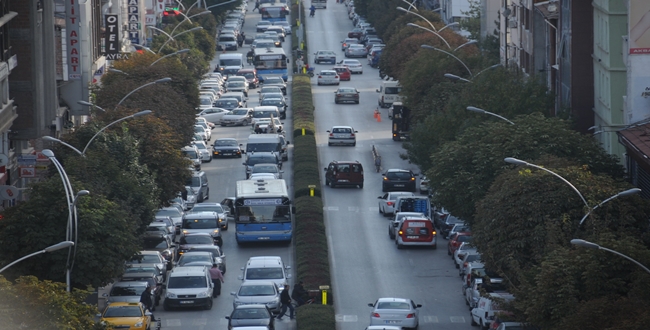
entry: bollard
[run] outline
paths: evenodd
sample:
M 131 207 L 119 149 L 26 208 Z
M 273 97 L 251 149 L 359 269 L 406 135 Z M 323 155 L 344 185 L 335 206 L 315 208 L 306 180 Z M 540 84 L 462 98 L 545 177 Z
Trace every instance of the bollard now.
M 306 133 L 306 131 L 303 127 L 302 129 L 302 135 L 304 136 Z
M 321 290 L 322 296 L 322 303 L 323 305 L 327 305 L 327 290 L 328 290 L 331 288 L 327 285 L 323 285 L 319 286 L 319 288 Z
M 314 191 L 316 187 L 316 185 L 308 185 L 308 187 L 310 190 L 310 197 L 314 197 Z

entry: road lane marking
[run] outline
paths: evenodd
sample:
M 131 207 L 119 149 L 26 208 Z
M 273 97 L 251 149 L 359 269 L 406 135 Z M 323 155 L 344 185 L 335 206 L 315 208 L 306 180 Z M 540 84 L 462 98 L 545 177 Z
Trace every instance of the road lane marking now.
M 372 212 L 379 212 L 379 207 L 369 207 L 369 211 Z
M 357 322 L 358 320 L 358 319 L 357 315 L 342 315 L 338 314 L 335 316 L 336 322 Z
M 353 212 L 357 212 L 358 214 L 359 210 L 359 207 L 355 207 L 351 206 L 349 208 L 348 206 L 348 211 Z
M 205 318 L 197 318 L 192 320 L 192 325 L 197 326 L 203 326 L 207 325 L 207 319 Z

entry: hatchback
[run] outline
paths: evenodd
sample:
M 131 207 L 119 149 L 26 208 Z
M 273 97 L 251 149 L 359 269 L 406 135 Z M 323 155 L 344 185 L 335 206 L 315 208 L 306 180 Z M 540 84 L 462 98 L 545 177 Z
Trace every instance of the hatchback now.
M 393 325 L 400 326 L 403 328 L 418 328 L 419 324 L 419 313 L 418 308 L 423 306 L 420 304 L 415 304 L 411 299 L 395 298 L 380 298 L 374 303 L 369 303 L 368 306 L 374 308 L 370 314 L 370 325 Z
M 395 201 L 396 201 L 398 197 L 407 197 L 414 196 L 414 193 L 401 191 L 397 191 L 395 192 L 389 192 L 381 196 L 378 196 L 379 202 L 379 212 L 386 216 L 391 216 L 394 212 Z
M 382 191 L 387 192 L 393 190 L 407 191 L 416 192 L 416 176 L 413 172 L 409 170 L 399 169 L 389 169 L 383 174 Z
M 350 81 L 351 79 L 351 73 L 350 69 L 346 66 L 334 66 L 332 69 L 338 73 L 340 81 Z
M 352 102 L 356 104 L 359 104 L 359 92 L 356 88 L 352 87 L 341 87 L 334 91 L 335 97 L 334 102 L 335 100 L 335 104 L 337 104 L 345 102 Z
M 358 60 L 353 60 L 347 59 L 339 62 L 339 64 L 348 67 L 352 73 L 361 74 L 363 73 L 363 67 L 360 61 Z
M 272 312 L 279 313 L 280 311 L 280 295 L 281 291 L 275 283 L 271 281 L 262 281 L 258 282 L 243 282 L 237 292 L 230 292 L 235 298 L 233 302 L 233 309 L 240 305 L 255 304 L 262 304 L 267 306 Z
M 317 81 L 317 85 L 339 85 L 340 81 L 340 78 L 337 72 L 333 70 L 322 70 L 318 75 Z
M 334 126 L 332 129 L 327 131 L 329 133 L 328 140 L 328 147 L 336 144 L 341 145 L 349 145 L 356 146 L 356 137 L 355 133 L 359 133 L 349 126 Z

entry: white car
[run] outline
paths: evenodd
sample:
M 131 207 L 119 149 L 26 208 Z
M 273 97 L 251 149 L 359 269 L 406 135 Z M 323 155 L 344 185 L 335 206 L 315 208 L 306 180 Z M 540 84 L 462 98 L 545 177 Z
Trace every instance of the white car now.
M 225 114 L 227 114 L 229 111 L 225 109 L 221 108 L 211 107 L 212 108 L 203 109 L 199 114 L 198 112 L 197 117 L 200 117 L 205 118 L 206 121 L 212 123 L 219 123 Z
M 474 326 L 478 325 L 482 329 L 489 329 L 495 317 L 501 310 L 498 301 L 504 300 L 504 301 L 508 302 L 514 299 L 513 295 L 506 292 L 500 293 L 490 293 L 488 297 L 481 297 L 478 302 L 476 307 L 471 310 L 471 325 Z
M 200 158 L 202 162 L 211 162 L 212 160 L 212 154 L 211 152 L 204 141 L 194 141 L 193 143 L 196 147 L 198 149 Z
M 255 129 L 260 130 L 264 133 L 270 133 L 271 131 L 271 118 L 263 118 L 255 121 L 255 126 L 253 129 L 255 134 Z M 280 133 L 284 132 L 283 129 L 283 125 L 278 118 L 273 118 L 273 126 L 275 126 L 275 133 Z
M 340 78 L 338 74 L 335 70 L 322 70 L 318 75 L 317 81 L 317 85 L 339 85 L 340 83 Z
M 201 95 L 199 98 L 199 109 L 205 109 L 210 108 L 214 106 L 214 98 L 210 96 L 206 95 Z
M 405 328 L 417 329 L 419 325 L 419 309 L 422 305 L 414 303 L 411 299 L 395 298 L 380 298 L 374 303 L 369 303 L 368 306 L 374 308 L 370 314 L 370 325 L 396 325 Z
M 272 180 L 277 179 L 277 176 L 275 174 L 271 173 L 254 173 L 250 175 L 248 179 L 251 180 L 257 180 L 261 179 L 268 180 Z
M 194 125 L 194 133 L 200 136 L 202 140 L 206 142 L 209 140 L 207 131 L 203 126 L 199 125 Z
M 427 177 L 426 176 L 422 176 L 420 180 L 419 187 L 419 189 L 421 194 L 425 194 L 429 193 L 429 181 Z M 392 117 L 392 113 L 391 112 L 390 117 Z
M 272 86 L 262 86 L 258 92 L 259 96 L 257 101 L 261 101 L 264 97 L 264 94 L 273 93 L 279 93 L 281 97 L 282 95 L 282 90 L 280 86 L 274 85 L 270 85 Z
M 405 197 L 414 196 L 414 193 L 410 192 L 394 191 L 396 192 L 388 192 L 383 195 L 378 197 L 379 201 L 379 212 L 385 216 L 391 216 L 394 212 L 395 201 L 396 201 L 398 197 Z
M 459 268 L 461 261 L 466 254 L 473 253 L 477 253 L 477 252 L 476 248 L 469 244 L 468 243 L 470 242 L 463 242 L 456 251 L 454 251 L 453 257 L 456 268 Z
M 248 97 L 249 87 L 248 88 L 248 83 L 247 81 L 241 82 L 243 81 L 234 81 L 230 79 L 229 80 L 226 84 L 226 91 L 229 92 L 239 92 L 243 93 L 245 97 Z
M 358 60 L 348 59 L 347 59 L 340 61 L 338 64 L 348 67 L 349 69 L 352 73 L 361 74 L 363 73 L 363 67 L 360 61 Z

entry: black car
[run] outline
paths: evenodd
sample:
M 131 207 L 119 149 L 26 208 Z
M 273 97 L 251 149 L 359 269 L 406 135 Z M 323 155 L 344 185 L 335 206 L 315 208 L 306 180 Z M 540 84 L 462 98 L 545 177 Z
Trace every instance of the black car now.
M 242 158 L 242 153 L 241 144 L 238 144 L 236 139 L 232 138 L 221 138 L 217 139 L 213 145 L 213 158 L 220 157 L 235 157 Z
M 159 251 L 163 257 L 167 260 L 167 270 L 171 270 L 174 265 L 174 260 L 176 253 L 176 246 L 171 239 L 170 235 L 160 235 L 156 236 L 145 236 L 143 240 L 144 250 L 147 251 Z
M 234 327 L 255 326 L 267 326 L 270 330 L 274 330 L 274 318 L 271 312 L 266 305 L 258 304 L 253 304 L 249 305 L 237 305 L 231 314 L 225 318 L 229 320 L 228 325 L 229 330 L 233 329 Z
M 447 237 L 452 228 L 457 224 L 464 224 L 464 221 L 448 213 L 440 213 L 436 212 L 434 216 L 434 224 L 439 230 L 442 237 Z
M 409 170 L 397 169 L 388 169 L 383 175 L 382 190 L 383 192 L 394 191 L 407 191 L 416 192 L 416 174 Z
M 206 233 L 191 233 L 193 234 L 182 235 L 180 239 L 177 251 L 177 260 L 184 253 L 189 251 L 192 247 L 197 246 L 210 246 L 215 245 L 214 240 L 210 234 Z

